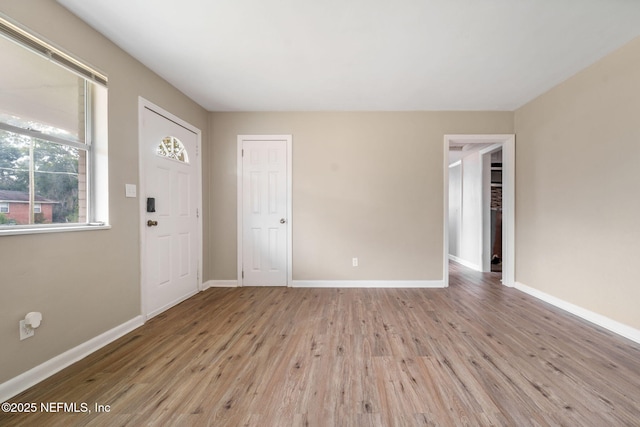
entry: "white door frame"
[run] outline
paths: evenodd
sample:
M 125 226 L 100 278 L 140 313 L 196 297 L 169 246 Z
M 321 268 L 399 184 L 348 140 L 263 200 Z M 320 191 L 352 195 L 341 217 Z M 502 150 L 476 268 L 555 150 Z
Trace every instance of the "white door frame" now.
M 202 275 L 203 243 L 202 238 L 203 234 L 202 227 L 202 173 L 201 146 L 201 130 L 142 97 L 138 97 L 138 128 L 139 132 L 138 155 L 139 186 L 137 196 L 139 198 L 140 272 L 141 313 L 145 321 L 149 318 L 147 299 L 145 290 L 146 276 L 146 213 L 146 183 L 145 168 L 143 162 L 143 115 L 145 108 L 151 110 L 182 127 L 196 134 L 197 138 L 197 150 L 195 164 L 196 168 L 197 220 L 197 228 L 196 232 L 197 242 L 197 290 L 202 291 Z
M 287 204 L 286 208 L 287 212 L 287 264 L 286 268 L 287 274 L 287 287 L 292 286 L 292 225 L 293 221 L 292 210 L 292 135 L 238 135 L 237 140 L 237 282 L 238 286 L 243 286 L 243 278 L 242 276 L 243 266 L 243 168 L 242 149 L 244 141 L 261 141 L 282 140 L 286 141 L 287 161 L 286 169 L 287 171 Z
M 449 285 L 449 174 L 449 149 L 450 143 L 463 143 L 494 144 L 502 147 L 503 162 L 502 171 L 503 187 L 502 185 L 503 197 L 502 241 L 503 261 L 502 283 L 507 286 L 513 287 L 515 283 L 515 134 L 480 135 L 444 135 L 444 233 L 443 264 L 443 278 L 445 286 Z M 489 151 L 495 149 L 495 145 L 486 149 Z

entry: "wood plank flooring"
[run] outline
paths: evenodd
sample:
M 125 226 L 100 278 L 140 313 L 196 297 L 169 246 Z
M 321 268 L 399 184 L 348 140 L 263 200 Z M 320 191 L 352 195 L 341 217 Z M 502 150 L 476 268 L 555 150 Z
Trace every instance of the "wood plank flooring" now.
M 0 426 L 141 426 L 477 426 L 640 426 L 640 346 L 498 283 L 499 275 L 475 273 L 453 264 L 448 289 L 343 289 L 225 288 L 209 289 L 160 315 L 133 332 L 16 397 L 10 402 L 41 402 L 86 403 L 92 413 L 43 413 L 12 415 L 0 413 Z M 96 413 L 94 404 L 109 405 L 110 413 Z

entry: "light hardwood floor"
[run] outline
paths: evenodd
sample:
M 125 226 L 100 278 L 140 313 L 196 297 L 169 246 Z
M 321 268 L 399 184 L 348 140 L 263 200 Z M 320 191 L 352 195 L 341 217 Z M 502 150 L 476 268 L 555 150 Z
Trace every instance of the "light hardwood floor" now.
M 96 426 L 142 425 L 279 426 L 477 426 L 494 425 L 517 426 L 640 426 L 640 346 L 538 301 L 525 294 L 498 284 L 499 275 L 474 273 L 454 264 L 448 289 L 331 289 L 241 288 L 210 289 L 150 320 L 147 324 L 11 400 L 15 402 L 85 402 L 92 411 L 95 404 L 110 405 L 110 413 L 40 413 L 16 416 L 0 414 L 0 425 L 49 426 L 91 425 Z

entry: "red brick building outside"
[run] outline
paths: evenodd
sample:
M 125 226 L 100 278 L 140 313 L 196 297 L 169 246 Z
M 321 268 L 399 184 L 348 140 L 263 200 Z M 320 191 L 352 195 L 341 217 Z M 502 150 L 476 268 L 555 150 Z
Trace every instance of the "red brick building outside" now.
M 0 217 L 4 216 L 8 223 L 14 223 L 20 225 L 29 224 L 29 193 L 25 192 L 4 190 L 0 190 Z M 53 218 L 53 206 L 56 202 L 37 195 L 36 194 L 34 202 L 34 219 L 36 224 L 51 223 Z

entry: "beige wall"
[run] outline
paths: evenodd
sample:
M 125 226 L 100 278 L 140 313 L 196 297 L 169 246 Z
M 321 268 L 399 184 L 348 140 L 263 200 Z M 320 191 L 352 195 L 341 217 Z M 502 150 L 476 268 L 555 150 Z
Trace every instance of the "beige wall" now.
M 293 141 L 293 280 L 442 280 L 443 248 L 443 135 L 458 133 L 513 133 L 513 112 L 333 112 L 328 113 L 212 113 L 210 117 L 211 149 L 209 158 L 211 199 L 209 223 L 209 279 L 220 280 L 235 280 L 237 259 L 236 164 L 237 134 L 292 134 Z M 352 257 L 359 257 L 359 268 L 351 267 Z
M 203 141 L 207 140 L 206 131 L 208 116 L 204 110 L 69 13 L 55 2 L 47 0 L 3 0 L 0 4 L 0 12 L 37 32 L 55 44 L 106 72 L 109 78 L 109 134 L 110 210 L 111 230 L 0 237 L 1 268 L 0 277 L 0 382 L 5 381 L 140 314 L 138 199 L 124 198 L 124 183 L 138 183 L 138 95 L 148 99 L 203 130 Z M 35 337 L 24 341 L 18 340 L 18 322 L 28 311 L 41 311 L 44 317 Z
M 635 328 L 640 328 L 640 277 L 637 270 L 640 247 L 640 37 L 515 112 L 516 144 L 516 281 Z

